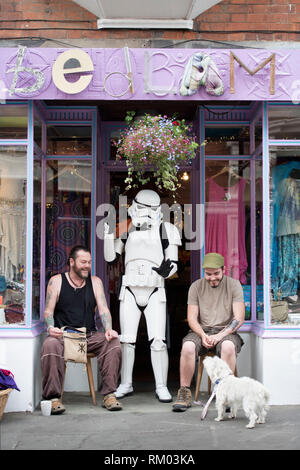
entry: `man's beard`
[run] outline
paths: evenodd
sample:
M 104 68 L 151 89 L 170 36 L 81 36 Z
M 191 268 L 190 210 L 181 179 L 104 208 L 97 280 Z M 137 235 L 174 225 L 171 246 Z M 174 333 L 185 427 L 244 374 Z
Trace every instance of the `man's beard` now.
M 224 275 L 223 275 L 221 279 L 219 280 L 217 285 L 211 285 L 210 281 L 209 283 L 212 288 L 216 288 L 219 287 L 220 284 L 223 279 Z M 217 281 L 212 281 L 215 282 Z
M 76 275 L 80 278 L 83 279 L 87 279 L 87 278 L 90 274 L 90 270 L 88 269 L 89 270 L 78 269 L 74 266 L 73 265 L 73 270 Z

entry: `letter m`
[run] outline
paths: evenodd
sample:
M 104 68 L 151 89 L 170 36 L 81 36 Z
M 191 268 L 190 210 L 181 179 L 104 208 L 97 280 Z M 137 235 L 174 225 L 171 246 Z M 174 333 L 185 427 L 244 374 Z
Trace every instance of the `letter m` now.
M 234 74 L 234 60 L 236 60 L 241 67 L 242 67 L 252 76 L 264 67 L 270 62 L 270 94 L 275 94 L 275 53 L 271 54 L 271 56 L 266 59 L 253 70 L 250 70 L 234 53 L 230 51 L 230 93 L 235 93 L 234 80 L 235 79 Z

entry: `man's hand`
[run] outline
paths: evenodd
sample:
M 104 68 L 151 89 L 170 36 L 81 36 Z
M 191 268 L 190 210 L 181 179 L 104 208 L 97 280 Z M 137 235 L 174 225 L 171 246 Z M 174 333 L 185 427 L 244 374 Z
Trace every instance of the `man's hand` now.
M 49 336 L 57 338 L 59 338 L 63 336 L 63 331 L 60 329 L 56 327 L 49 327 L 48 330 Z
M 111 330 L 107 330 L 105 333 L 106 340 L 109 342 L 113 339 L 116 338 L 118 338 L 118 334 L 115 330 L 109 329 Z
M 212 335 L 209 337 L 211 341 L 213 346 L 214 346 L 220 342 L 223 338 L 225 336 L 229 333 L 223 331 L 216 334 Z
M 204 333 L 201 337 L 202 343 L 203 346 L 208 349 L 212 348 L 214 345 L 214 343 L 212 339 L 212 336 L 210 336 Z

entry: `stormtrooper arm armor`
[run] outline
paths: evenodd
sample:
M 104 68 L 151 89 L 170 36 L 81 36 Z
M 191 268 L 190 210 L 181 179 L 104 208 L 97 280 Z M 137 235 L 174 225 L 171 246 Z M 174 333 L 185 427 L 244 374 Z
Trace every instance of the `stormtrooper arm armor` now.
M 181 246 L 181 240 L 179 232 L 177 228 L 171 223 L 165 222 L 164 224 L 167 236 L 168 242 L 168 246 L 165 248 L 164 253 L 165 260 L 171 260 L 171 270 L 166 278 L 168 278 L 175 274 L 178 268 L 177 261 L 178 263 L 178 246 Z
M 169 245 L 169 246 L 165 251 L 165 259 L 168 260 L 168 258 L 171 262 L 171 268 L 172 268 L 169 274 L 166 278 L 166 279 L 172 276 L 176 273 L 178 266 L 177 264 L 178 260 L 178 246 L 176 245 Z
M 111 263 L 118 259 L 121 254 L 123 250 L 124 244 L 121 239 L 122 238 L 114 239 L 114 234 L 112 233 L 106 233 L 104 236 L 104 258 L 106 262 Z

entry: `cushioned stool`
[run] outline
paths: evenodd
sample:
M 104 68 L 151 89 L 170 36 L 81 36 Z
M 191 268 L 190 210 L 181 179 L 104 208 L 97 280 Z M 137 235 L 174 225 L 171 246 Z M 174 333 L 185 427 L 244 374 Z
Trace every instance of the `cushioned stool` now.
M 201 381 L 204 367 L 203 362 L 206 357 L 211 357 L 215 356 L 215 353 L 209 352 L 204 355 L 199 356 L 199 361 L 197 377 L 196 382 L 195 392 L 195 396 L 194 400 L 198 402 L 198 399 L 200 388 Z M 209 377 L 208 378 L 208 395 L 212 394 L 211 393 L 211 381 Z M 234 374 L 237 378 L 237 368 L 236 366 L 234 373 Z
M 87 353 L 87 362 L 86 367 L 90 392 L 92 399 L 94 405 L 96 405 L 96 398 L 92 371 L 91 360 L 93 358 L 97 356 L 93 353 Z M 67 364 L 67 360 L 64 365 L 64 378 L 62 390 L 61 399 L 61 401 L 63 396 L 64 390 L 64 385 L 66 370 Z

